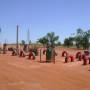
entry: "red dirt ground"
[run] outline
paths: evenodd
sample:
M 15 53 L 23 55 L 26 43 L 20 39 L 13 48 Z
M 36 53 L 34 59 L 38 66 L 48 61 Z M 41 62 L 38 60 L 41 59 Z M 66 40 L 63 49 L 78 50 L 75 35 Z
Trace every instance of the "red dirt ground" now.
M 65 58 L 61 57 L 61 53 L 64 49 L 58 48 L 56 51 L 58 54 L 58 56 L 56 58 L 56 62 L 55 64 L 51 63 L 42 63 L 38 62 L 39 60 L 39 56 L 38 58 L 37 56 L 35 61 L 28 60 L 27 58 L 20 58 L 17 56 L 10 56 L 10 54 L 9 53 L 4 55 L 0 54 L 0 90 L 90 90 L 90 65 L 83 66 L 82 63 L 82 61 L 77 61 L 68 63 L 64 63 L 64 59 Z M 71 54 L 74 55 L 76 54 L 77 50 L 71 49 L 65 49 L 66 50 Z M 44 57 L 43 55 L 42 60 L 45 60 L 45 56 Z

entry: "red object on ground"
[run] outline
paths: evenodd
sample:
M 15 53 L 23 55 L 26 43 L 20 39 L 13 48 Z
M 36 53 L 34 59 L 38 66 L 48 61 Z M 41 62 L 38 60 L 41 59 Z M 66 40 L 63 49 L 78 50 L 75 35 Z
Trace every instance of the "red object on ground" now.
M 55 61 L 54 59 L 54 63 L 55 65 Z
M 82 59 L 82 55 L 80 53 L 78 56 L 78 60 L 81 61 Z
M 22 57 L 25 57 L 25 55 L 23 51 L 20 51 L 20 55 L 18 56 Z
M 76 54 L 76 58 L 78 58 L 78 57 L 81 53 L 82 52 L 77 52 Z
M 84 53 L 82 56 L 82 59 L 84 59 L 86 55 Z
M 88 57 L 89 63 L 90 65 L 90 57 Z
M 13 51 L 12 54 L 13 57 L 15 55 Z
M 68 63 L 68 56 L 66 56 L 65 59 L 65 63 Z
M 46 49 L 43 50 L 43 55 L 45 55 L 46 51 Z
M 29 58 L 27 59 L 31 59 L 34 60 L 35 58 L 35 57 L 32 52 L 29 52 Z
M 83 60 L 83 65 L 87 65 L 87 60 L 89 59 L 85 56 Z
M 65 51 L 62 52 L 62 57 L 67 56 L 69 54 Z
M 31 59 L 34 60 L 35 60 L 35 57 L 33 55 Z
M 71 62 L 74 62 L 74 56 L 70 55 L 72 56 L 69 56 Z
M 15 51 L 13 50 L 12 52 L 12 56 L 16 56 L 17 55 Z

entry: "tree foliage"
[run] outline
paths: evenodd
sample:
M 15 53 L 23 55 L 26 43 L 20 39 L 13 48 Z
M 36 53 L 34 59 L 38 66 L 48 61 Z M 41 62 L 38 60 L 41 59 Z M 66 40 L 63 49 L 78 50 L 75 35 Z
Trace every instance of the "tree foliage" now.
M 48 45 L 49 44 L 52 46 L 54 46 L 57 41 L 58 41 L 59 37 L 60 36 L 55 36 L 55 33 L 53 32 L 49 33 L 47 33 L 46 37 L 48 41 Z
M 64 46 L 71 47 L 69 46 L 73 46 L 73 44 L 74 38 L 72 37 L 68 37 L 70 38 L 65 38 L 64 42 Z
M 48 33 L 43 37 L 39 39 L 38 38 L 38 42 L 44 45 L 49 45 L 54 46 L 57 41 L 58 41 L 59 37 L 60 36 L 55 36 L 55 33 L 53 32 L 49 32 L 51 33 Z
M 21 41 L 22 45 L 25 45 L 25 41 L 23 40 Z
M 79 48 L 88 49 L 90 44 L 90 30 L 85 31 L 80 28 L 78 29 L 77 30 L 76 35 L 73 37 L 66 38 L 64 41 L 64 45 L 70 47 L 68 46 L 73 46 L 73 42 L 74 42 L 76 43 L 76 47 Z
M 37 40 L 39 41 L 36 41 L 44 45 L 45 46 L 48 42 L 47 38 L 45 37 L 43 37 Z
M 77 34 L 75 38 L 76 38 L 76 44 L 77 48 L 83 47 L 81 48 L 85 49 L 88 49 L 89 47 L 90 41 L 89 43 L 90 39 L 90 30 L 84 31 L 81 29 L 77 29 Z

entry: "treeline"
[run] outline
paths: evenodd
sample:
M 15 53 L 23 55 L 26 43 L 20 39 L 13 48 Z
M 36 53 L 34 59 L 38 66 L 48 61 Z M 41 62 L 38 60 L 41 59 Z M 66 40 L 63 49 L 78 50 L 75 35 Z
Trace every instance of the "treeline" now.
M 54 32 L 49 32 L 51 33 L 48 33 L 44 36 L 38 39 L 36 43 L 32 43 L 31 41 L 27 44 L 31 45 L 33 44 L 34 45 L 40 45 L 41 44 L 46 47 L 46 46 L 50 45 L 48 46 L 60 46 L 61 44 L 61 42 L 59 42 L 59 36 L 56 36 Z M 21 43 L 23 45 L 25 45 L 26 44 L 25 40 L 22 40 Z
M 85 31 L 80 28 L 76 30 L 78 31 L 76 32 L 75 36 L 71 37 L 65 38 L 64 42 L 64 46 L 68 47 L 75 46 L 79 49 L 81 48 L 84 49 L 88 49 L 90 45 L 90 30 Z
M 40 43 L 44 45 L 42 46 L 48 46 L 46 45 L 52 46 L 61 45 L 61 43 L 59 41 L 59 36 L 56 36 L 54 32 L 49 32 L 51 33 L 48 33 L 43 37 L 37 40 L 37 43 Z
M 80 28 L 78 29 L 77 29 L 75 34 L 73 35 L 75 36 L 71 36 L 64 39 L 64 43 L 62 45 L 61 42 L 59 40 L 59 36 L 55 35 L 55 33 L 53 32 L 48 33 L 44 36 L 40 38 L 37 40 L 36 44 L 42 44 L 44 46 L 50 45 L 51 46 L 60 46 L 61 45 L 67 47 L 75 47 L 79 49 L 88 49 L 90 46 L 90 30 L 85 31 Z M 24 44 L 25 44 L 25 42 L 23 39 L 21 43 Z M 29 44 L 32 44 L 30 40 Z

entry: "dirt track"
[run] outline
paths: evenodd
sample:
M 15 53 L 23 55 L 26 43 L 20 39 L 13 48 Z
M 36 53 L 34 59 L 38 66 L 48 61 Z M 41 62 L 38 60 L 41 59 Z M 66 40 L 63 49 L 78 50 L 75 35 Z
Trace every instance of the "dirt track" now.
M 16 56 L 11 56 L 8 54 L 4 55 L 0 55 L 0 90 L 90 90 L 90 65 L 84 66 L 83 67 L 82 62 L 78 62 L 78 61 L 67 63 L 68 64 L 63 63 L 63 59 L 64 60 L 61 56 L 61 52 L 57 51 L 58 52 L 58 56 L 56 58 L 56 64 L 50 63 L 39 63 L 39 58 L 38 56 L 36 61 L 32 61 L 28 60 L 25 58 L 20 58 Z M 75 53 L 74 49 L 72 52 Z

